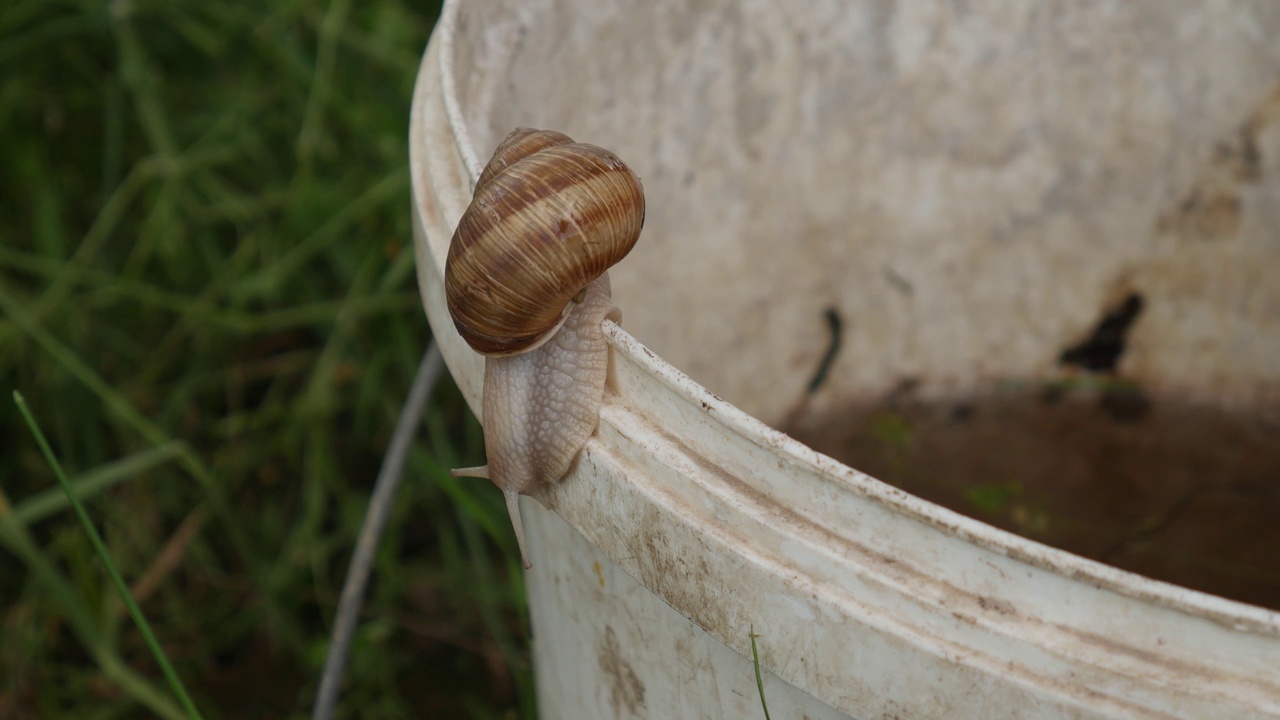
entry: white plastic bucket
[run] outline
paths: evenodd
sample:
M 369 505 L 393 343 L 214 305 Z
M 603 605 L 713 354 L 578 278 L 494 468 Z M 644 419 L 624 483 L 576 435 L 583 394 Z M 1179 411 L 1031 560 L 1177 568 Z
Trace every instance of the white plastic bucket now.
M 771 428 L 823 424 L 852 403 L 904 393 L 928 401 L 959 402 L 1011 384 L 1035 386 L 1064 377 L 1064 349 L 1127 296 L 1144 298 L 1115 372 L 1151 396 L 1266 413 L 1280 395 L 1280 87 L 1280 6 L 1273 2 L 1000 3 L 915 2 L 597 3 L 584 0 L 487 0 L 448 4 L 424 57 L 413 105 L 411 156 L 419 278 L 427 314 L 454 378 L 478 414 L 483 363 L 456 335 L 444 306 L 442 276 L 447 246 L 481 164 L 504 134 L 516 126 L 547 127 L 615 150 L 645 180 L 647 227 L 635 252 L 610 273 L 626 330 L 608 324 L 612 369 L 600 426 L 567 478 L 521 506 L 534 567 L 527 574 L 540 709 L 544 718 L 762 717 L 750 650 L 755 630 L 769 709 L 775 718 L 1280 718 L 1280 613 L 1133 574 L 1014 535 L 920 499 L 830 459 Z

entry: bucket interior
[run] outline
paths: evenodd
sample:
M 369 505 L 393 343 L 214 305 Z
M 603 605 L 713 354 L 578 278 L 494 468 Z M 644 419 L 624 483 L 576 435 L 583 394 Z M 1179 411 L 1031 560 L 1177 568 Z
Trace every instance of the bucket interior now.
M 638 247 L 610 275 L 627 330 L 673 365 L 749 413 L 874 477 L 999 527 L 1146 575 L 1264 606 L 1280 604 L 1280 384 L 1280 44 L 1280 6 L 1267 0 L 1210 6 L 1190 1 L 1089 4 L 720 2 L 614 5 L 565 0 L 509 0 L 460 4 L 453 56 L 454 87 L 471 142 L 484 157 L 516 125 L 552 128 L 614 150 L 644 179 L 647 225 Z

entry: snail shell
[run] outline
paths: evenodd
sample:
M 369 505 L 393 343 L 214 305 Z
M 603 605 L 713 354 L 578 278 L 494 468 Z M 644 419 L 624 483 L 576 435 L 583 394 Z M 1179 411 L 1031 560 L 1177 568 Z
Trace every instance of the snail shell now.
M 639 179 L 613 153 L 554 132 L 518 129 L 503 140 L 479 178 L 472 201 L 455 231 L 447 258 L 445 284 L 447 305 L 457 330 L 473 349 L 487 356 L 482 399 L 488 466 L 455 470 L 453 474 L 488 478 L 503 491 L 526 569 L 530 567 L 518 506 L 518 496 L 562 477 L 597 426 L 608 364 L 608 349 L 601 326 L 606 316 L 620 321 L 620 312 L 612 305 L 606 270 L 627 255 L 637 240 L 644 221 L 644 197 Z
M 575 142 L 561 133 L 521 129 L 510 134 L 498 147 L 475 187 L 474 197 L 454 233 L 446 263 L 446 303 L 457 330 L 473 349 L 488 356 L 509 355 L 537 347 L 563 322 L 571 300 L 634 248 L 644 221 L 644 197 L 639 178 L 613 153 L 597 146 Z

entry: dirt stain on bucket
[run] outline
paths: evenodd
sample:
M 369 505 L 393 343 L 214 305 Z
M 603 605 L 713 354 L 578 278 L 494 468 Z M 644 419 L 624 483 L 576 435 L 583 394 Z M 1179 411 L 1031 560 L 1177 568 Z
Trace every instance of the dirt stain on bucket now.
M 1257 605 L 1280 609 L 1280 443 L 1280 407 L 1232 410 L 1182 402 L 1172 397 L 1153 397 L 1122 381 L 1092 378 L 1043 384 L 1007 383 L 978 396 L 944 402 L 919 399 L 911 389 L 819 417 L 798 418 L 789 433 L 815 449 L 915 495 L 1021 535 L 1143 575 Z
M 608 690 L 614 717 L 622 717 L 624 708 L 629 716 L 640 717 L 644 715 L 645 703 L 645 686 L 631 665 L 625 658 L 623 649 L 613 628 L 608 626 L 598 650 L 597 660 L 602 673 L 608 682 Z

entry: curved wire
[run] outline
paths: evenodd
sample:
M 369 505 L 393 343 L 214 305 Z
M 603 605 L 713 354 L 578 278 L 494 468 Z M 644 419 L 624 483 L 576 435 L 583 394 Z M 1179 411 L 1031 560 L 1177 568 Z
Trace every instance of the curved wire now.
M 414 434 L 442 368 L 442 356 L 433 338 L 420 363 L 411 389 L 400 414 L 378 476 L 343 586 L 333 628 L 333 632 L 312 715 L 312 720 L 329 720 L 335 708 L 351 642 L 360 612 L 379 541 L 388 516 Z

